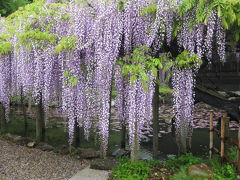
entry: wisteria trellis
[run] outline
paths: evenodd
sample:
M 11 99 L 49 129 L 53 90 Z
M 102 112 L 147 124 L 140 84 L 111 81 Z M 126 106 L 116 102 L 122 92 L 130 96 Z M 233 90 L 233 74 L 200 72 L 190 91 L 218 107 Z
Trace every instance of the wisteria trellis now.
M 52 1 L 42 2 L 40 9 L 44 15 L 33 14 L 18 25 L 10 41 L 14 46 L 9 54 L 0 54 L 0 100 L 6 110 L 6 117 L 8 117 L 10 96 L 19 94 L 22 87 L 25 95 L 30 93 L 38 103 L 41 94 L 45 112 L 47 113 L 49 104 L 57 101 L 61 104 L 63 112 L 68 116 L 69 142 L 72 143 L 74 132 L 74 124 L 77 120 L 79 125 L 84 127 L 86 137 L 89 136 L 90 127 L 94 126 L 98 127 L 104 157 L 106 154 L 108 143 L 111 102 L 111 93 L 113 78 L 115 81 L 118 93 L 117 102 L 118 115 L 122 122 L 128 125 L 129 135 L 129 142 L 132 148 L 140 142 L 142 131 L 145 127 L 151 125 L 152 111 L 152 101 L 154 90 L 155 77 L 149 72 L 150 81 L 148 87 L 149 91 L 145 92 L 141 84 L 137 79 L 132 86 L 128 78 L 123 78 L 120 73 L 121 66 L 115 66 L 116 61 L 123 56 L 131 54 L 136 47 L 146 46 L 152 49 L 153 56 L 157 56 L 164 42 L 169 46 L 171 45 L 174 21 L 180 18 L 177 13 L 178 6 L 182 1 L 162 0 L 152 1 L 148 0 L 110 1 L 85 1 L 72 1 L 57 5 Z M 182 18 L 182 28 L 178 31 L 177 40 L 179 49 L 188 50 L 191 54 L 196 53 L 202 58 L 206 57 L 210 62 L 212 55 L 213 40 L 217 39 L 217 51 L 221 60 L 225 60 L 225 33 L 221 22 L 221 18 L 217 17 L 216 12 L 212 12 L 207 25 L 201 24 L 195 25 L 191 31 L 188 27 L 189 19 L 193 14 L 190 12 Z M 194 102 L 194 69 L 179 69 L 174 72 L 173 78 L 174 98 L 174 106 L 177 116 L 177 133 L 185 135 L 191 128 L 191 124 Z M 55 52 L 56 44 L 64 37 L 73 37 L 77 39 L 77 45 L 73 48 L 65 48 L 59 53 Z M 36 37 L 29 36 L 24 43 L 17 47 L 22 39 L 17 34 L 37 30 L 49 33 Z M 142 11 L 149 5 L 157 6 L 153 17 L 149 14 L 142 15 Z M 1 33 L 8 33 L 5 27 L 1 26 Z M 97 125 L 93 119 L 99 119 Z M 182 93 L 186 94 L 182 100 Z M 24 20 L 16 18 L 19 22 Z M 56 14 L 52 15 L 53 10 Z M 26 28 L 30 24 L 30 28 Z

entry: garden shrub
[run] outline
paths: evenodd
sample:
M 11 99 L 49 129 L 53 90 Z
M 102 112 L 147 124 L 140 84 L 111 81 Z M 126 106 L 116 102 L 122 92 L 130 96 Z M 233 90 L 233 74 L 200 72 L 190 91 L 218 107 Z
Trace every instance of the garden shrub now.
M 129 158 L 125 158 L 121 159 L 119 164 L 113 171 L 112 178 L 115 180 L 148 180 L 151 168 L 150 167 L 151 163 L 150 163 L 146 161 L 140 161 L 134 162 L 132 163 Z
M 181 168 L 182 167 L 189 167 L 190 165 L 202 163 L 203 161 L 202 159 L 194 156 L 190 153 L 188 153 L 188 154 L 180 156 L 181 157 L 175 157 L 170 159 L 165 162 L 165 167 L 168 169 L 175 171 Z

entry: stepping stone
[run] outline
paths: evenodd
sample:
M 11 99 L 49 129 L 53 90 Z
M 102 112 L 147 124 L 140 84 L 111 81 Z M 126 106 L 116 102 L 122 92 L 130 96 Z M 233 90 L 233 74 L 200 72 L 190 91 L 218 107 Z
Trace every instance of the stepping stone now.
M 71 178 L 69 179 L 72 180 L 107 180 L 109 176 L 109 172 L 108 171 L 98 170 L 90 169 L 89 165 L 88 167 L 80 171 L 75 175 Z

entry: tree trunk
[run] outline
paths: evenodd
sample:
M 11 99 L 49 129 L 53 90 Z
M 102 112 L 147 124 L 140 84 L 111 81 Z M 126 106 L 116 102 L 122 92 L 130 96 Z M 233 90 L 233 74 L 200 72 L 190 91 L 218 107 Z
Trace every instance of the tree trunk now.
M 30 113 L 31 113 L 32 105 L 32 98 L 33 97 L 29 96 L 28 101 L 28 107 L 27 112 Z
M 75 129 L 74 132 L 75 135 L 74 140 L 75 138 L 74 142 L 75 140 L 75 146 L 76 148 L 80 146 L 80 128 L 78 124 L 77 120 L 75 120 L 74 129 Z
M 178 148 L 178 155 L 187 154 L 185 153 L 191 152 L 191 143 L 193 128 L 190 124 L 181 124 L 179 129 L 176 129 L 176 124 L 175 117 L 173 117 L 172 120 L 172 135 Z
M 125 149 L 126 147 L 126 126 L 123 121 L 121 131 L 121 149 Z
M 159 145 L 158 141 L 159 125 L 159 102 L 160 104 L 159 97 L 159 84 L 157 83 L 155 83 L 155 90 L 153 100 L 153 158 L 156 159 L 157 159 L 158 155 Z
M 26 109 L 24 102 L 23 89 L 22 87 L 21 89 L 21 104 L 24 120 L 24 136 L 26 137 L 27 136 L 28 126 L 27 118 Z
M 140 148 L 139 142 L 138 137 L 139 139 L 137 132 L 137 122 L 135 122 L 135 129 L 133 141 L 132 144 L 133 142 L 132 146 L 131 153 L 130 157 L 131 155 L 131 160 L 132 162 L 136 162 L 138 159 L 138 155 Z
M 36 120 L 36 137 L 37 141 L 44 141 L 45 137 L 45 127 L 44 116 L 44 112 L 42 99 L 42 95 L 41 93 L 40 101 L 38 105 L 38 116 Z
M 107 146 L 109 146 L 110 129 L 111 122 L 111 120 L 110 122 L 111 118 L 112 100 L 112 94 L 113 86 L 113 82 L 112 84 L 111 82 L 110 87 L 107 87 L 111 90 L 110 91 L 108 95 L 109 99 L 109 108 L 108 110 L 109 114 L 108 123 L 109 127 L 108 125 L 108 133 L 109 131 L 108 139 L 106 141 L 108 142 Z M 104 145 L 103 138 L 100 139 L 102 139 L 100 143 L 100 158 L 105 159 L 106 159 L 107 155 L 108 152 L 106 151 L 110 148 L 107 148 L 107 150 L 104 149 Z M 111 81 L 112 83 L 113 77 L 113 69 L 112 72 Z
M 0 116 L 1 119 L 0 124 L 0 128 L 1 130 L 5 130 L 6 128 L 6 123 L 7 125 L 5 114 L 5 108 L 3 104 L 1 102 L 0 106 L 1 110 L 0 108 L 1 112 L 1 118 Z
M 186 154 L 187 152 L 187 141 L 188 127 L 185 127 L 187 126 L 183 124 L 178 126 L 180 126 L 180 128 L 176 130 L 176 136 L 175 134 L 176 139 L 176 143 L 178 148 L 178 154 L 179 156 L 183 154 Z

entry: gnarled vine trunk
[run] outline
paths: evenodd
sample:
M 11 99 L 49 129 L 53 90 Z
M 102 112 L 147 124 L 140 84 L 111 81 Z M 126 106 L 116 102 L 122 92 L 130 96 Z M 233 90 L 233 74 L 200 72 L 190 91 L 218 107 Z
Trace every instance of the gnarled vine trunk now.
M 75 120 L 74 128 L 75 130 L 74 131 L 75 137 L 74 138 L 75 146 L 76 148 L 80 146 L 80 128 L 78 124 L 77 120 Z
M 138 157 L 139 153 L 138 155 L 140 148 L 139 139 L 138 139 L 139 137 L 137 133 L 138 131 L 137 132 L 138 124 L 137 126 L 138 122 L 136 120 L 134 124 L 135 126 L 135 128 L 133 140 L 131 147 L 131 155 L 130 153 L 131 160 L 132 162 L 136 162 L 138 159 Z
M 36 121 L 36 140 L 39 141 L 44 141 L 45 139 L 45 128 L 44 115 L 44 111 L 42 99 L 42 94 L 39 96 L 41 96 L 40 99 L 38 106 L 38 115 Z
M 122 124 L 121 133 L 121 148 L 124 149 L 126 148 L 126 126 L 123 122 Z
M 153 98 L 153 158 L 156 159 L 157 159 L 159 147 L 158 139 L 159 127 L 159 102 L 160 104 L 159 97 L 159 87 L 158 83 L 155 83 L 155 90 Z
M 1 102 L 0 104 L 1 118 L 0 116 L 1 119 L 0 124 L 0 128 L 1 130 L 5 130 L 6 128 L 6 123 L 7 125 L 5 114 L 5 108 L 3 104 Z
M 23 88 L 21 88 L 21 105 L 23 114 L 24 122 L 24 136 L 27 136 L 28 128 L 28 123 L 27 119 L 26 108 L 24 103 Z

